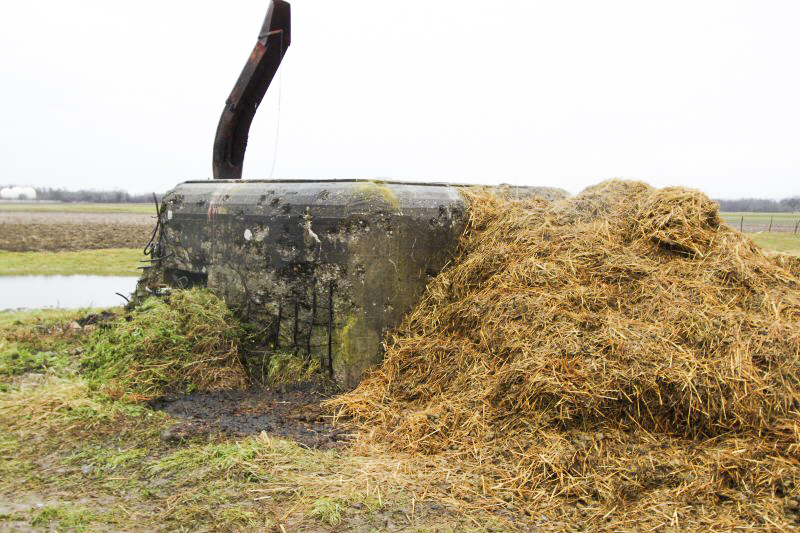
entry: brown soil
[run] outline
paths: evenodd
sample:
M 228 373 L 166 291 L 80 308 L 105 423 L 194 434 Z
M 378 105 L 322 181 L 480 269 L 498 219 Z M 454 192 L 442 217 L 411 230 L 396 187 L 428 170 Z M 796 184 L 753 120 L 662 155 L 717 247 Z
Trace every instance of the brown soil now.
M 154 215 L 127 213 L 82 213 L 60 212 L 0 212 L 0 250 L 17 251 L 49 251 L 118 248 L 132 248 L 143 247 L 148 241 L 155 225 Z

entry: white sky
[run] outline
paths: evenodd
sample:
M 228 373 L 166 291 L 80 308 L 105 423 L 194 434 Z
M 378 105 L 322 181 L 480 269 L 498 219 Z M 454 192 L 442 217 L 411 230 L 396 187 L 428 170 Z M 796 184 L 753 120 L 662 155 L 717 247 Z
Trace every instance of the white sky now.
M 269 178 L 277 130 L 279 137 L 274 179 L 377 178 L 563 186 L 571 192 L 610 177 L 641 179 L 659 186 L 678 184 L 699 188 L 716 197 L 782 197 L 800 194 L 800 1 L 503 0 L 483 1 L 292 0 L 293 42 L 281 67 L 280 128 L 277 124 L 279 84 L 277 76 L 255 119 L 245 164 L 245 178 Z M 71 0 L 2 0 L 0 7 L 0 183 L 59 187 L 164 191 L 184 180 L 210 178 L 213 138 L 223 105 L 254 43 L 266 10 L 267 0 Z

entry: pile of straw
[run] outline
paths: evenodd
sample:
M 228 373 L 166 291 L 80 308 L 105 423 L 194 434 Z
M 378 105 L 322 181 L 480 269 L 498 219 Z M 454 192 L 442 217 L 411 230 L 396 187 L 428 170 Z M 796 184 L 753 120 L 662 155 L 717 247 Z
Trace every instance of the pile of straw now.
M 769 530 L 800 526 L 800 376 L 800 295 L 796 268 L 758 248 L 749 238 L 721 222 L 716 204 L 697 191 L 680 188 L 654 189 L 643 183 L 613 180 L 588 189 L 577 196 L 551 203 L 540 199 L 509 199 L 487 190 L 467 189 L 472 215 L 456 261 L 430 284 L 425 298 L 387 342 L 386 363 L 354 391 L 329 402 L 343 416 L 363 425 L 362 439 L 442 459 L 450 492 L 463 499 L 524 512 L 543 529 L 723 529 L 737 525 Z

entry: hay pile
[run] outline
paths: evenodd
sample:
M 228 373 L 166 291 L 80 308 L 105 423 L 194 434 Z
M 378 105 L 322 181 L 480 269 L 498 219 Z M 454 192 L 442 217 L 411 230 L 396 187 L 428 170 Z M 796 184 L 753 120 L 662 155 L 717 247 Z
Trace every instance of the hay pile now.
M 697 191 L 679 188 L 654 189 L 644 183 L 609 181 L 583 191 L 579 196 L 551 203 L 537 199 L 510 200 L 490 191 L 467 189 L 472 215 L 457 261 L 431 283 L 424 299 L 387 343 L 385 365 L 353 391 L 330 402 L 340 414 L 362 424 L 365 440 L 388 442 L 394 448 L 441 458 L 450 492 L 477 505 L 524 509 L 532 521 L 547 530 L 725 529 L 736 526 L 778 530 L 800 526 L 800 369 L 800 279 L 745 236 L 721 222 L 716 204 Z

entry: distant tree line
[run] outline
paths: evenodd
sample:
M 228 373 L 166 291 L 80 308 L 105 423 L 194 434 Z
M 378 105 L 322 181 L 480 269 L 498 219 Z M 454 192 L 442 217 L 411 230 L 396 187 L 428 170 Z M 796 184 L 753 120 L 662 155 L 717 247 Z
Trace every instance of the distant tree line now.
M 754 198 L 734 199 L 717 199 L 722 211 L 727 212 L 791 212 L 800 210 L 800 196 L 795 196 L 778 200 Z
M 144 203 L 153 202 L 152 193 L 133 194 L 123 190 L 73 190 L 49 188 L 35 188 L 37 200 L 63 202 L 121 203 Z M 756 198 L 728 199 L 715 199 L 720 205 L 722 211 L 729 212 L 785 212 L 800 211 L 800 195 L 779 200 Z M 164 194 L 156 194 L 160 199 Z
M 153 202 L 153 198 L 152 193 L 133 194 L 122 190 L 72 190 L 48 188 L 35 188 L 38 200 L 64 202 L 119 203 L 140 203 Z M 159 197 L 164 196 L 159 193 Z

